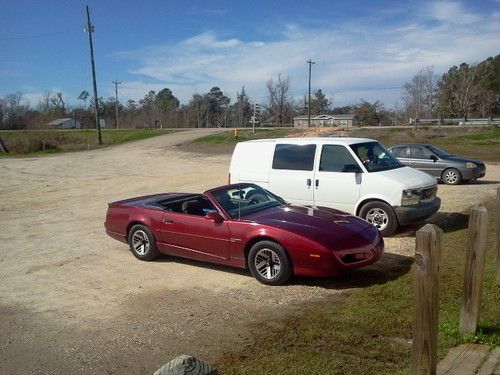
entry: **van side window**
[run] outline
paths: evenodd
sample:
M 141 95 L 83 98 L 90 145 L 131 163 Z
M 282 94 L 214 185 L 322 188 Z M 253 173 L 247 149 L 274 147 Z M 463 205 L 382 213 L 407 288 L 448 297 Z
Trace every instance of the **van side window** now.
M 277 143 L 274 153 L 272 168 L 274 169 L 297 170 L 312 171 L 313 169 L 316 145 L 279 144 L 278 144 Z
M 350 153 L 344 146 L 338 145 L 323 145 L 321 155 L 320 162 L 319 171 L 338 172 L 342 172 L 345 166 L 351 164 L 357 165 L 355 160 Z

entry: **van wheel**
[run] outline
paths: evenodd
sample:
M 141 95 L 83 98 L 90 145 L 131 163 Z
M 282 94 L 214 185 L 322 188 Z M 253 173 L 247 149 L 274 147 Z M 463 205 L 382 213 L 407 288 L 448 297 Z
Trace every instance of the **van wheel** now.
M 362 218 L 375 226 L 380 231 L 383 236 L 389 236 L 393 234 L 398 228 L 398 224 L 396 216 L 391 206 L 386 203 L 379 201 L 373 201 L 365 204 L 361 209 L 359 215 Z
M 291 277 L 293 273 L 292 264 L 284 248 L 280 245 L 271 241 L 260 241 L 253 245 L 250 250 L 248 256 L 248 266 L 253 276 L 261 283 L 269 285 L 281 285 L 287 282 Z

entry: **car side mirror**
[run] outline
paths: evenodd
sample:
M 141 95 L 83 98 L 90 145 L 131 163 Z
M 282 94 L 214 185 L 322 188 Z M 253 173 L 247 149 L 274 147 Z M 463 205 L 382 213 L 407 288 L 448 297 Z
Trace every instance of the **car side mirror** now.
M 224 219 L 220 214 L 219 212 L 215 211 L 214 211 L 206 214 L 205 217 L 206 220 L 212 220 L 217 223 L 220 223 L 224 221 Z
M 343 173 L 361 173 L 362 171 L 360 167 L 358 165 L 354 164 L 345 164 L 342 170 Z
M 435 162 L 439 159 L 434 155 L 430 155 L 429 159 L 433 160 Z

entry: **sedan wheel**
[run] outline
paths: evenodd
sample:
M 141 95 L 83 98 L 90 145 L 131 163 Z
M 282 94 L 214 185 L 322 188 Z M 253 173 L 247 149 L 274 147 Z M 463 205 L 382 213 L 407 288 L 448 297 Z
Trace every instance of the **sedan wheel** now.
M 268 241 L 262 241 L 253 245 L 249 252 L 248 261 L 248 265 L 253 276 L 262 283 L 270 285 L 283 285 L 292 275 L 292 270 L 291 263 L 286 252 L 282 246 L 274 242 Z
M 152 233 L 146 226 L 142 225 L 136 225 L 131 228 L 129 235 L 129 242 L 130 248 L 132 252 L 138 259 L 143 260 L 151 260 L 155 258 L 159 255 L 156 245 L 155 239 Z
M 442 179 L 446 184 L 455 185 L 460 184 L 461 180 L 462 180 L 460 172 L 456 169 L 452 168 L 445 170 L 442 175 Z

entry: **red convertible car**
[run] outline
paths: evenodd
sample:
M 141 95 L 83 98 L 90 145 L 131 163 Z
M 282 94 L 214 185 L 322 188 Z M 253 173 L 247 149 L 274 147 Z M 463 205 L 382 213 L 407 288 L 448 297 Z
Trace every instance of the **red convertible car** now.
M 129 244 L 133 254 L 140 260 L 153 260 L 160 253 L 244 268 L 248 267 L 255 278 L 264 284 L 280 285 L 289 280 L 292 275 L 315 276 L 331 276 L 342 270 L 351 269 L 371 264 L 380 258 L 384 247 L 382 236 L 374 226 L 359 218 L 330 208 L 297 206 L 288 204 L 277 196 L 254 184 L 236 184 L 211 189 L 202 194 L 180 193 L 167 193 L 138 197 L 110 203 L 107 213 L 105 227 L 107 234 L 118 240 Z

